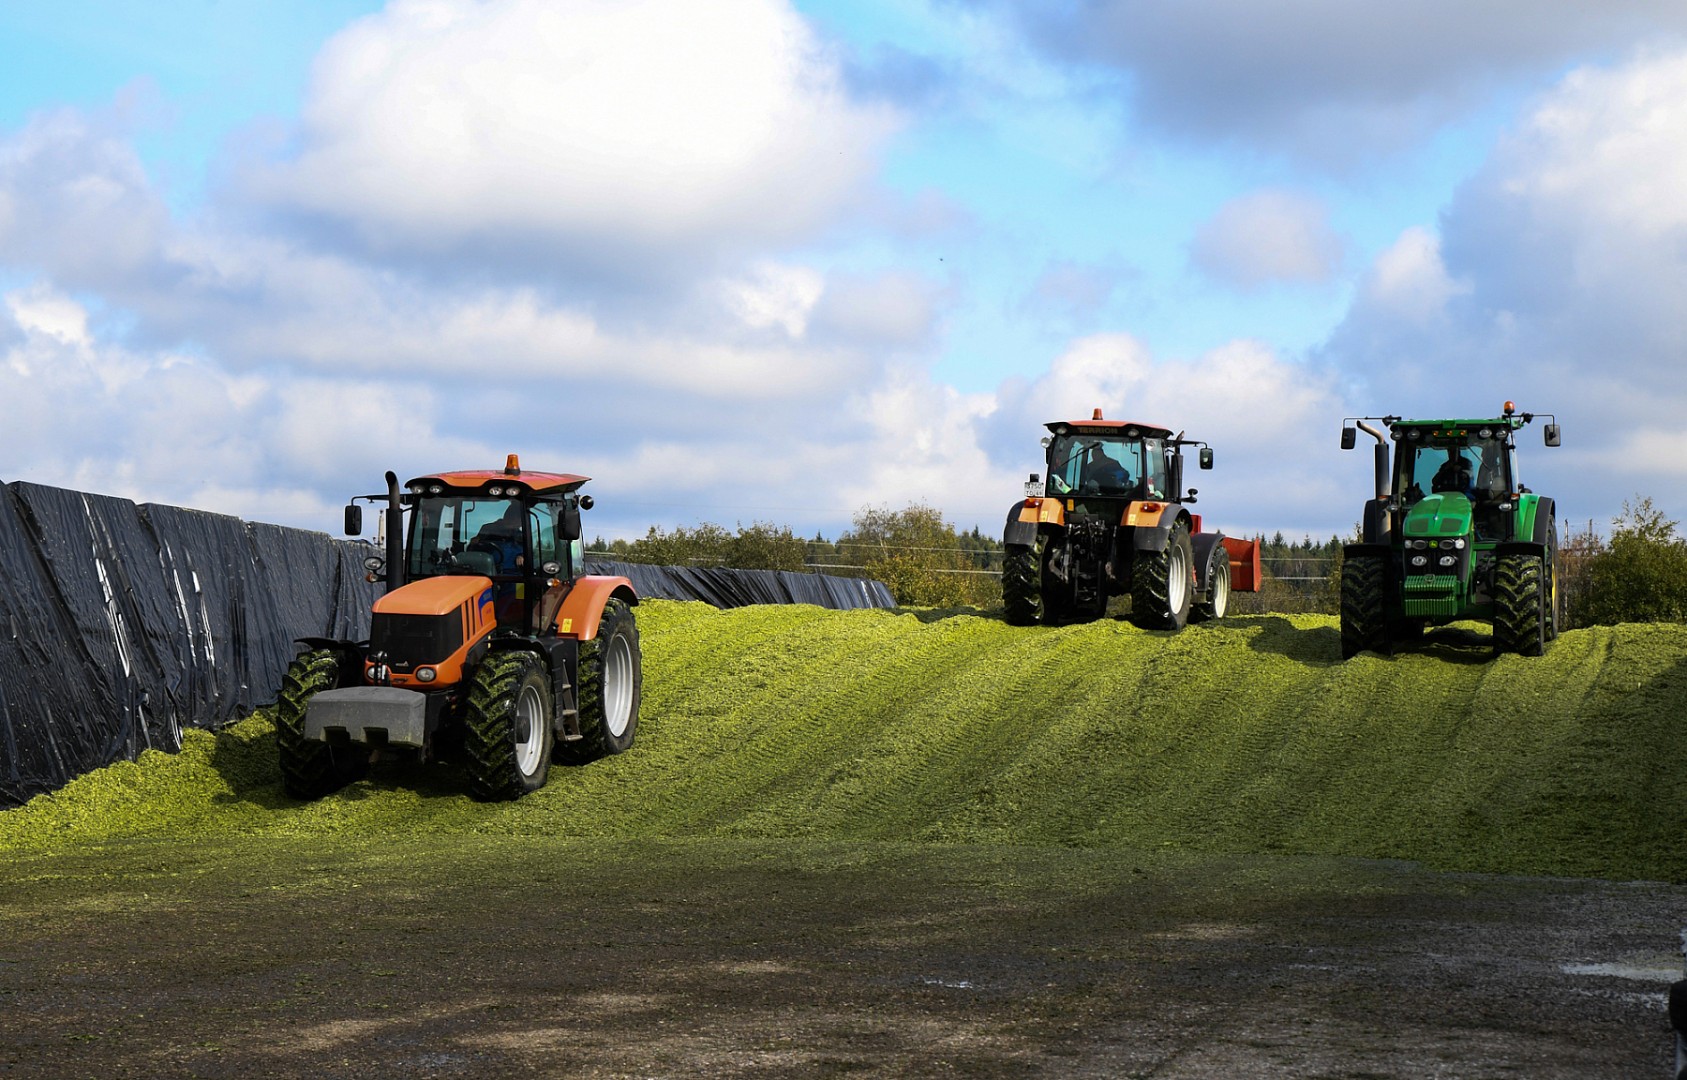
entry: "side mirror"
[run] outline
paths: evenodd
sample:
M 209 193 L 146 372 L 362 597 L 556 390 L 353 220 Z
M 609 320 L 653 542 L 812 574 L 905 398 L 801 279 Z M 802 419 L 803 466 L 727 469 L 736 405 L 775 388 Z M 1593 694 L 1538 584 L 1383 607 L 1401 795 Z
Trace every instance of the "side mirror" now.
M 1342 428 L 1340 446 L 1342 450 L 1350 450 L 1354 448 L 1356 444 L 1356 428 L 1349 426 Z
M 1559 425 L 1555 423 L 1545 425 L 1544 434 L 1545 445 L 1549 447 L 1556 447 L 1561 445 L 1561 434 Z
M 563 539 L 571 541 L 580 537 L 582 530 L 579 507 L 570 505 L 563 508 L 561 527 Z
M 1203 470 L 1209 470 L 1213 468 L 1214 460 L 1214 455 L 1213 450 L 1209 447 L 1202 447 L 1199 453 L 1199 468 Z
M 344 518 L 344 533 L 349 536 L 357 536 L 362 534 L 362 507 L 356 504 L 350 504 L 345 507 Z

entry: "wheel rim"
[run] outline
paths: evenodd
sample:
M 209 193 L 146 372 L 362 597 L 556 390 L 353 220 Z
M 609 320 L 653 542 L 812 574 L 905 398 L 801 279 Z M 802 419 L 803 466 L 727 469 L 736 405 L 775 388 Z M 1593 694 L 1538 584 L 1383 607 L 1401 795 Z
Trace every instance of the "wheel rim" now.
M 1181 545 L 1174 544 L 1170 553 L 1168 571 L 1167 596 L 1170 615 L 1175 616 L 1184 609 L 1190 586 L 1190 578 L 1191 570 L 1187 555 Z
M 517 700 L 515 714 L 515 757 L 518 770 L 523 776 L 532 776 L 538 768 L 542 754 L 545 719 L 543 713 L 541 696 L 535 687 L 528 685 L 522 688 Z
M 603 722 L 606 729 L 613 738 L 619 739 L 624 736 L 631 723 L 632 700 L 633 662 L 631 647 L 625 637 L 616 634 L 608 642 L 603 656 L 601 698 L 604 710 Z
M 1225 572 L 1218 575 L 1213 586 L 1211 605 L 1212 617 L 1216 619 L 1224 617 L 1227 611 L 1230 588 L 1229 574 Z

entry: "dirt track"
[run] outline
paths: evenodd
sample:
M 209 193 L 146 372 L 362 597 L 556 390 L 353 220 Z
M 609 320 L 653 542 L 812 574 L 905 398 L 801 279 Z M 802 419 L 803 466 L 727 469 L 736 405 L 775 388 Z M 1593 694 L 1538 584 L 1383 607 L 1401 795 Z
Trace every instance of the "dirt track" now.
M 1043 849 L 711 841 L 591 845 L 538 838 L 432 837 L 395 844 L 270 839 L 189 847 L 147 841 L 15 858 L 0 906 L 0 1075 L 177 1077 L 758 1076 L 848 1073 L 982 1076 L 1628 1078 L 1669 1075 L 1670 1043 L 1661 1000 L 1679 967 L 1675 934 L 1687 921 L 1687 889 L 1662 885 L 1426 873 L 1402 864 L 1302 858 L 1189 856 Z

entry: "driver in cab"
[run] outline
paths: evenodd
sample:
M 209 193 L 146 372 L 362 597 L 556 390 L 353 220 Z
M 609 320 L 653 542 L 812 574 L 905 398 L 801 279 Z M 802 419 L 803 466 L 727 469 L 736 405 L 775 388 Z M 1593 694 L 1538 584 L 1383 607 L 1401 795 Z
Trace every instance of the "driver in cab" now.
M 1086 470 L 1084 489 L 1100 492 L 1116 492 L 1123 491 L 1131 487 L 1132 483 L 1130 475 L 1122 463 L 1111 457 L 1102 444 L 1096 444 Z

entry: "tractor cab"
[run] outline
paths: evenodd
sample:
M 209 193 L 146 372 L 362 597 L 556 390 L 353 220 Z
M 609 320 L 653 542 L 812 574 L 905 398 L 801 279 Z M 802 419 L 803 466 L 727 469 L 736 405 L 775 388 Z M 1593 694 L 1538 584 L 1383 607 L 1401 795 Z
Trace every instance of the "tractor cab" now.
M 1109 501 L 1115 514 L 1118 501 L 1152 500 L 1194 502 L 1182 490 L 1182 447 L 1192 441 L 1176 437 L 1170 429 L 1142 423 L 1104 420 L 1099 409 L 1091 420 L 1052 422 L 1046 425 L 1051 434 L 1042 440 L 1047 452 L 1047 479 L 1044 483 L 1034 476 L 1027 486 L 1027 496 L 1075 501 L 1075 511 L 1091 500 L 1100 501 L 1093 511 L 1107 514 Z M 1201 443 L 1200 468 L 1212 468 L 1212 450 Z
M 1513 428 L 1502 422 L 1485 421 L 1448 424 L 1396 423 L 1391 431 L 1397 445 L 1394 490 L 1400 493 L 1399 502 L 1408 522 L 1432 513 L 1455 512 L 1469 519 L 1478 540 L 1504 540 L 1510 523 L 1507 515 L 1517 491 Z M 1432 500 L 1429 505 L 1419 506 L 1426 499 Z
M 501 627 L 524 629 L 544 621 L 543 598 L 585 574 L 580 512 L 592 506 L 591 496 L 579 493 L 588 476 L 523 471 L 515 454 L 510 456 L 505 469 L 446 472 L 415 478 L 400 489 L 390 473 L 384 531 L 388 538 L 385 553 L 365 560 L 372 577 L 385 573 L 390 592 L 408 583 L 451 577 L 490 579 L 496 622 Z M 346 532 L 355 536 L 361 529 L 361 506 L 347 506 Z

